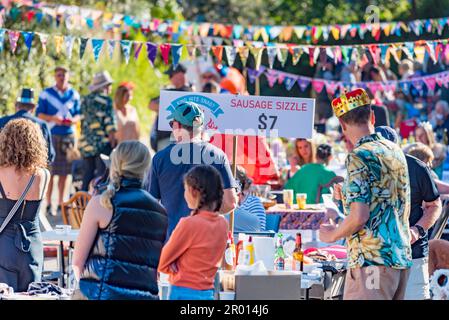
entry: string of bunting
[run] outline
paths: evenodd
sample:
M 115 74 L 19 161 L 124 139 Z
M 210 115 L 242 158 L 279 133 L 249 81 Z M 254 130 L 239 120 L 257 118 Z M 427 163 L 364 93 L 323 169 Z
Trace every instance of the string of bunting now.
M 363 88 L 368 89 L 374 94 L 379 91 L 384 92 L 394 92 L 401 89 L 407 96 L 414 87 L 421 95 L 426 87 L 429 93 L 434 93 L 437 86 L 449 88 L 449 71 L 442 72 L 410 79 L 406 80 L 379 82 L 374 81 L 349 83 L 338 81 L 333 81 L 307 77 L 268 68 L 262 66 L 257 70 L 248 68 L 248 75 L 250 83 L 254 83 L 256 79 L 264 75 L 270 88 L 277 84 L 283 84 L 289 92 L 296 84 L 302 92 L 311 87 L 315 92 L 320 93 L 324 90 L 330 95 L 334 96 L 337 90 L 341 91 L 345 89 Z
M 290 55 L 293 66 L 299 62 L 303 54 L 308 55 L 309 65 L 314 66 L 318 61 L 325 62 L 328 58 L 337 63 L 355 61 L 362 64 L 370 61 L 375 65 L 388 62 L 393 57 L 398 64 L 404 58 L 417 61 L 422 63 L 428 57 L 436 64 L 443 57 L 449 57 L 449 48 L 448 39 L 397 43 L 323 47 L 319 46 L 278 44 L 269 46 L 259 42 L 246 42 L 242 40 L 234 40 L 232 45 L 224 45 L 210 37 L 196 39 L 196 43 L 192 44 L 166 43 L 157 44 L 152 42 L 147 42 L 127 40 L 111 40 L 95 38 L 81 37 L 70 35 L 50 35 L 45 33 L 4 29 L 0 29 L 0 50 L 2 52 L 6 35 L 8 35 L 10 46 L 14 54 L 19 39 L 22 35 L 29 53 L 36 35 L 40 38 L 43 52 L 45 53 L 48 40 L 52 38 L 58 54 L 64 50 L 70 59 L 75 43 L 79 43 L 80 49 L 80 58 L 82 58 L 88 43 L 92 44 L 93 51 L 96 62 L 103 51 L 103 47 L 106 42 L 108 54 L 112 57 L 117 43 L 119 43 L 126 61 L 128 63 L 133 49 L 136 60 L 146 47 L 148 60 L 153 64 L 159 52 L 165 64 L 170 63 L 170 57 L 173 64 L 178 64 L 185 48 L 190 59 L 196 57 L 198 53 L 204 56 L 212 53 L 220 64 L 226 56 L 227 64 L 233 66 L 238 56 L 245 67 L 250 54 L 254 59 L 254 64 L 256 71 L 261 67 L 262 57 L 266 53 L 269 67 L 272 68 L 276 59 L 283 67 Z
M 91 29 L 99 27 L 106 31 L 120 28 L 124 33 L 131 28 L 139 29 L 145 34 L 151 32 L 163 34 L 168 34 L 173 42 L 177 42 L 181 36 L 216 36 L 228 39 L 237 39 L 270 42 L 276 39 L 281 42 L 290 42 L 295 37 L 300 41 L 306 41 L 306 43 L 317 43 L 320 39 L 326 42 L 332 37 L 336 41 L 348 38 L 354 39 L 358 36 L 363 40 L 368 32 L 377 42 L 382 35 L 389 36 L 405 36 L 411 33 L 420 36 L 427 32 L 442 35 L 445 27 L 449 25 L 449 17 L 415 20 L 406 22 L 402 21 L 374 23 L 344 24 L 311 26 L 307 25 L 274 26 L 266 25 L 254 25 L 226 24 L 206 22 L 199 23 L 190 21 L 181 21 L 141 18 L 135 16 L 74 6 L 45 4 L 35 1 L 8 1 L 20 3 L 22 7 L 12 7 L 7 14 L 14 18 L 23 15 L 23 20 L 41 22 L 45 17 L 49 17 L 55 21 L 57 25 L 64 23 L 69 30 L 86 26 Z M 21 13 L 22 8 L 27 10 Z

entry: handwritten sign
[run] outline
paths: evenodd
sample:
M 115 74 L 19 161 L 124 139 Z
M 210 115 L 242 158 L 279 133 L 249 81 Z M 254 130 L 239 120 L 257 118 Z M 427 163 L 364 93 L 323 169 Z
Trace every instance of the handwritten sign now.
M 171 114 L 176 107 L 187 101 L 195 102 L 203 109 L 205 116 L 205 130 L 215 130 L 222 133 L 248 135 L 258 135 L 273 136 L 274 131 L 278 137 L 295 138 L 311 138 L 313 132 L 315 99 L 265 96 L 249 96 L 226 94 L 218 94 L 172 91 L 161 90 L 158 128 L 163 131 L 171 131 L 167 117 Z

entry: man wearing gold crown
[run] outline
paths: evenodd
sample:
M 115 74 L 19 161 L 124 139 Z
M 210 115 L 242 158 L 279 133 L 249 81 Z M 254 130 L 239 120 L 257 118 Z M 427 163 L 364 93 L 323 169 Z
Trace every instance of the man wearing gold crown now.
M 370 100 L 364 89 L 357 89 L 332 100 L 332 106 L 335 114 L 339 119 L 344 135 L 355 146 L 346 159 L 347 177 L 343 185 L 342 197 L 346 218 L 337 226 L 332 223 L 320 226 L 320 239 L 325 242 L 333 242 L 342 238 L 347 238 L 348 252 L 348 269 L 345 282 L 344 299 L 401 300 L 404 296 L 410 268 L 412 264 L 409 223 L 410 203 L 410 190 L 406 159 L 398 145 L 391 142 L 375 132 L 374 127 L 375 119 Z

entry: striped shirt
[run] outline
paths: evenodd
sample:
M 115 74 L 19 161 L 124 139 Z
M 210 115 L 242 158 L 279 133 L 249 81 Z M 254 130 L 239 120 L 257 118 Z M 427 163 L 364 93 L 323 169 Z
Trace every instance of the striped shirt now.
M 261 201 L 258 197 L 250 195 L 245 199 L 245 200 L 238 208 L 246 211 L 258 217 L 260 224 L 260 229 L 261 231 L 265 231 L 266 227 L 266 213 L 263 205 Z
M 42 113 L 43 114 L 70 119 L 80 114 L 80 97 L 77 91 L 72 88 L 68 88 L 65 92 L 61 92 L 55 87 L 50 87 L 43 90 L 40 95 L 36 112 L 36 116 Z M 52 126 L 51 131 L 51 135 L 68 135 L 74 133 L 74 126 L 54 125 L 50 123 L 49 126 Z

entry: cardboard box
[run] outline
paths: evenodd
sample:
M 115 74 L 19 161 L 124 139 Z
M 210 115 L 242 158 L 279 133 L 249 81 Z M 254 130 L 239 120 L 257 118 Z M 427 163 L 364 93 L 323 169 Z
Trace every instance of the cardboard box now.
M 300 300 L 304 299 L 304 290 L 301 289 L 301 278 L 300 274 L 286 271 L 282 272 L 275 272 L 269 271 L 269 275 L 235 275 L 235 284 L 236 300 Z

